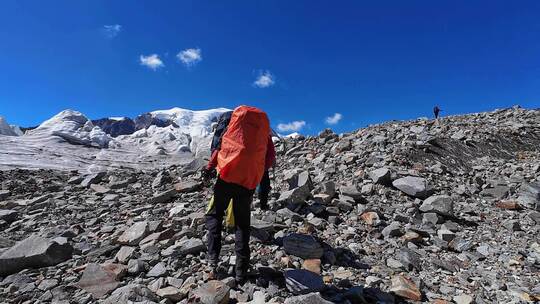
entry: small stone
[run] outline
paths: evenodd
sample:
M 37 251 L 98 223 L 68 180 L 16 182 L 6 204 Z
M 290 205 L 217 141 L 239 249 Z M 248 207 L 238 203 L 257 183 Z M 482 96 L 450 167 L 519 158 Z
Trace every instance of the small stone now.
M 2 220 L 9 224 L 10 223 L 14 222 L 18 217 L 18 212 L 14 210 L 6 210 L 0 209 L 0 221 Z
M 230 291 L 230 287 L 224 283 L 220 281 L 211 281 L 204 284 L 195 290 L 193 292 L 193 296 L 198 302 L 196 303 L 209 304 L 225 304 L 229 303 Z
M 175 288 L 175 287 L 170 286 L 157 290 L 156 293 L 159 297 L 165 298 L 175 303 L 183 300 L 187 295 L 180 290 L 179 288 Z
M 147 277 L 161 277 L 166 275 L 167 271 L 166 267 L 164 263 L 161 262 L 157 264 L 147 273 Z
M 449 242 L 453 240 L 455 236 L 455 235 L 452 231 L 445 229 L 439 229 L 437 233 L 438 237 L 443 240 L 447 242 Z
M 462 294 L 458 296 L 454 296 L 453 299 L 456 304 L 469 304 L 473 303 L 473 299 L 470 295 Z
M 361 218 L 367 225 L 373 226 L 377 226 L 381 224 L 382 222 L 377 212 L 369 211 L 367 212 L 362 213 Z
M 381 184 L 386 185 L 391 183 L 391 172 L 389 169 L 385 168 L 380 168 L 369 172 L 369 175 L 373 182 L 377 184 Z
M 105 194 L 110 192 L 110 189 L 98 184 L 91 184 L 90 187 L 93 190 L 97 193 L 101 194 Z
M 284 303 L 287 304 L 332 304 L 333 302 L 328 301 L 321 297 L 320 293 L 311 293 L 309 294 L 297 296 L 289 297 L 288 296 Z
M 131 259 L 133 260 L 129 260 L 127 267 L 128 267 L 128 273 L 133 274 L 131 275 L 136 275 L 144 271 L 145 269 L 145 265 L 143 261 L 141 260 L 135 259 Z
M 115 259 L 119 262 L 123 264 L 124 264 L 129 261 L 132 257 L 135 251 L 135 248 L 133 247 L 126 246 L 122 246 L 115 256 Z
M 401 225 L 399 222 L 392 222 L 391 224 L 386 227 L 382 230 L 382 233 L 385 238 L 394 237 L 398 237 L 403 235 L 403 233 Z

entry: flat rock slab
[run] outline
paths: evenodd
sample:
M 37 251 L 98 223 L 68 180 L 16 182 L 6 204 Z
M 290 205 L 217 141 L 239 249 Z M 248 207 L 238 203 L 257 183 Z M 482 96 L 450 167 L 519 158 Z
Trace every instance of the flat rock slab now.
M 117 270 L 120 268 L 108 265 L 102 265 L 91 263 L 87 265 L 85 270 L 81 278 L 77 284 L 78 287 L 90 293 L 94 298 L 99 299 L 103 298 L 112 291 L 116 289 L 120 284 L 117 280 L 121 275 Z
M 181 181 L 183 182 L 179 182 L 174 185 L 175 190 L 180 193 L 184 193 L 197 191 L 201 189 L 202 185 L 200 182 L 194 181 Z
M 289 254 L 305 259 L 320 259 L 323 255 L 324 251 L 321 245 L 313 236 L 301 234 L 294 233 L 287 236 L 283 239 L 283 244 L 285 251 Z
M 161 252 L 162 255 L 168 257 L 175 257 L 184 256 L 188 254 L 196 254 L 206 250 L 206 246 L 204 244 L 201 239 L 191 238 L 193 239 L 188 239 L 180 242 L 167 248 Z
M 223 282 L 214 280 L 204 284 L 194 291 L 193 292 L 193 297 L 199 301 L 196 303 L 209 304 L 225 304 L 229 302 L 230 292 L 230 287 Z
M 138 222 L 134 224 L 130 227 L 118 238 L 117 243 L 124 245 L 129 245 L 131 246 L 136 245 L 142 240 L 149 234 L 149 225 L 147 221 L 141 221 L 143 222 Z
M 159 204 L 168 202 L 174 198 L 177 194 L 177 190 L 176 189 L 173 189 L 165 191 L 155 194 L 150 200 L 150 203 L 155 204 Z
M 286 286 L 289 291 L 296 295 L 308 294 L 309 293 L 321 291 L 325 286 L 325 285 L 321 276 L 310 271 L 306 270 L 296 270 L 291 270 L 285 271 L 284 275 L 286 282 Z
M 70 244 L 66 243 L 61 244 L 52 240 L 34 235 L 16 244 L 1 255 L 0 256 L 0 276 L 5 276 L 16 273 L 24 269 L 46 267 L 56 265 L 72 258 L 73 248 Z

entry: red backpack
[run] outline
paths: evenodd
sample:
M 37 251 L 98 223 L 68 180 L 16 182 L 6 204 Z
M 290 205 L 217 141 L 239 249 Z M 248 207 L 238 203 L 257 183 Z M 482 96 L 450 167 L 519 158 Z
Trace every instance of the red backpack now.
M 239 106 L 234 111 L 226 131 L 223 136 L 220 150 L 218 154 L 218 163 L 217 168 L 221 179 L 227 182 L 237 184 L 251 190 L 255 189 L 261 180 L 265 169 L 265 161 L 268 142 L 268 137 L 270 133 L 269 121 L 266 113 L 254 107 L 244 106 Z

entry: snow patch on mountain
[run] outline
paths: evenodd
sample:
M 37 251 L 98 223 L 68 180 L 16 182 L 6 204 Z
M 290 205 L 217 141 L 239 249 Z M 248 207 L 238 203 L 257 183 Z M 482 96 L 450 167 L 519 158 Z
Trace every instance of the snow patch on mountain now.
M 161 110 L 150 112 L 151 115 L 157 119 L 164 121 L 172 121 L 185 133 L 193 137 L 205 137 L 211 135 L 213 123 L 217 122 L 217 118 L 223 113 L 232 110 L 225 108 L 221 108 L 206 110 L 194 111 L 176 107 L 168 110 Z

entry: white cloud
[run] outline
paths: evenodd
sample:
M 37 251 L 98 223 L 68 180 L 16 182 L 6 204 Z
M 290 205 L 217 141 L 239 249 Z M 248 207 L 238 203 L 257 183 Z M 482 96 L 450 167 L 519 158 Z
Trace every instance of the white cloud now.
M 335 125 L 339 123 L 339 122 L 342 118 L 343 117 L 342 114 L 338 113 L 333 114 L 335 115 L 326 118 L 325 120 L 326 124 L 331 125 Z
M 202 61 L 202 56 L 201 49 L 199 48 L 189 48 L 191 49 L 186 49 L 182 51 L 177 54 L 177 58 L 188 67 L 194 66 L 196 64 L 201 61 Z
M 275 83 L 274 78 L 274 76 L 269 72 L 271 71 L 260 71 L 258 76 L 256 80 L 255 80 L 253 84 L 255 87 L 262 88 L 266 88 L 271 86 Z
M 152 54 L 147 56 L 141 55 L 140 56 L 140 64 L 149 68 L 153 70 L 157 70 L 159 68 L 164 67 L 164 65 L 162 61 L 157 54 Z
M 117 36 L 121 31 L 122 30 L 122 26 L 118 24 L 113 24 L 115 25 L 104 25 L 103 28 L 104 32 L 107 37 L 112 39 L 113 38 Z
M 295 121 L 288 123 L 284 124 L 282 123 L 277 126 L 278 131 L 283 132 L 297 132 L 301 130 L 306 124 L 306 122 L 304 121 Z

